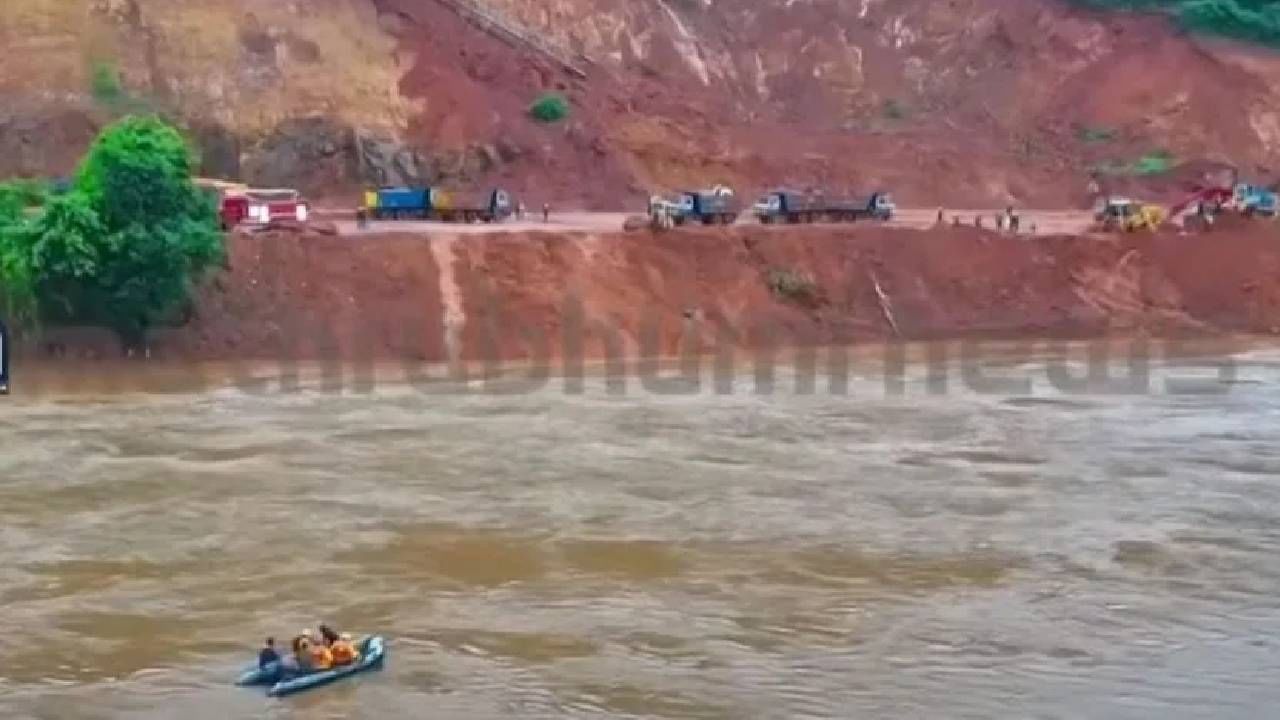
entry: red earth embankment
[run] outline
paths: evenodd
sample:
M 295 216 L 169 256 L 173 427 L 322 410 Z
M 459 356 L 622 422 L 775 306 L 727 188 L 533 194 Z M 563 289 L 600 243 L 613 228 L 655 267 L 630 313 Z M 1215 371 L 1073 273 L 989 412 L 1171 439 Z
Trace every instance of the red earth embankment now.
M 522 233 L 444 237 L 393 235 L 350 238 L 281 232 L 232 238 L 229 268 L 206 285 L 188 325 L 152 337 L 154 356 L 177 359 L 305 359 L 524 360 L 572 355 L 603 357 L 609 341 L 625 355 L 669 355 L 680 352 L 682 340 L 698 334 L 703 353 L 724 342 L 734 346 L 840 344 L 901 338 L 1162 336 L 1280 332 L 1280 234 L 1274 225 L 1241 223 L 1201 235 L 1008 237 L 965 227 L 922 232 L 873 228 L 741 228 L 603 235 Z

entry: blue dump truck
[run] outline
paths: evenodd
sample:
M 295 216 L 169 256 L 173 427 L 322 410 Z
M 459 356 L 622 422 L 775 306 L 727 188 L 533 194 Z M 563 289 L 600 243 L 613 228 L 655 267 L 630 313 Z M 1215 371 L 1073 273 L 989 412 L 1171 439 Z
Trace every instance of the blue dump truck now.
M 1280 210 L 1276 192 L 1267 188 L 1244 183 L 1235 186 L 1233 192 L 1233 202 L 1241 212 L 1249 216 L 1276 217 Z
M 798 192 L 786 190 L 776 190 L 765 195 L 753 207 L 753 212 L 762 224 L 782 223 L 851 222 L 863 219 L 890 220 L 896 211 L 896 206 L 888 193 L 876 192 L 865 199 L 855 200 L 831 198 L 820 192 Z
M 362 211 L 367 218 L 378 220 L 435 220 L 447 222 L 497 222 L 505 219 L 513 213 L 514 204 L 509 193 L 501 189 L 494 189 L 485 193 L 451 191 L 432 187 L 387 187 L 365 192 Z

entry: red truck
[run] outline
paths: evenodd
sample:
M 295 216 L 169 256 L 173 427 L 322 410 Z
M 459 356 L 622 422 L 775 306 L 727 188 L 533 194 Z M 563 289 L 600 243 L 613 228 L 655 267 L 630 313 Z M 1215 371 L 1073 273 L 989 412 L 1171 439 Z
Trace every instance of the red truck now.
M 213 180 L 197 179 L 196 185 L 217 197 L 220 224 L 225 231 L 241 225 L 266 225 L 273 221 L 306 222 L 310 214 L 310 204 L 294 189 L 254 189 L 242 184 Z

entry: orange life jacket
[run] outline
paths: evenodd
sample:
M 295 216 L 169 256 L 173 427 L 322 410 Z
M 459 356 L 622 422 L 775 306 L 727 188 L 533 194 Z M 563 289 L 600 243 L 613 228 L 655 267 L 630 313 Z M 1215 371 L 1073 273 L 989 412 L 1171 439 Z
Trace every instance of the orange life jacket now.
M 338 641 L 331 647 L 334 664 L 339 666 L 353 664 L 359 655 L 350 643 L 343 641 Z
M 319 644 L 311 649 L 312 669 L 317 671 L 330 669 L 334 664 L 334 656 L 330 649 L 322 644 Z

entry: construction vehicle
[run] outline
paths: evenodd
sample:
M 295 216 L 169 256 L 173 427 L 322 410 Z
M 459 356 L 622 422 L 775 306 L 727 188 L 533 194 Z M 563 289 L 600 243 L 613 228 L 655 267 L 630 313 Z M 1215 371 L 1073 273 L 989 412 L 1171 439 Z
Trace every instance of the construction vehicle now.
M 856 219 L 870 219 L 884 221 L 892 220 L 896 212 L 896 206 L 890 194 L 885 192 L 874 192 L 857 212 Z
M 889 193 L 875 192 L 865 200 L 828 199 L 821 193 L 801 193 L 784 190 L 777 190 L 767 194 L 753 206 L 753 212 L 763 225 L 776 223 L 851 222 L 866 218 L 889 221 L 897 209 Z
M 689 190 L 678 193 L 675 198 L 670 200 L 657 196 L 650 197 L 650 217 L 656 217 L 655 213 L 670 219 L 670 225 L 679 226 L 689 223 L 700 222 L 705 225 L 723 224 L 728 225 L 735 222 L 739 213 L 739 208 L 733 190 L 721 184 L 706 190 Z
M 1232 190 L 1230 200 L 1231 206 L 1239 212 L 1249 217 L 1258 216 L 1274 218 L 1280 211 L 1277 193 L 1267 188 L 1239 182 Z
M 248 186 L 242 183 L 206 178 L 195 178 L 192 183 L 213 201 L 216 207 L 221 228 L 225 231 L 237 225 L 247 217 L 248 204 L 245 195 L 249 190 Z
M 648 207 L 649 225 L 653 230 L 669 230 L 675 226 L 675 218 L 680 212 L 680 205 L 656 195 L 650 198 Z
M 267 225 L 274 221 L 292 221 L 304 224 L 308 219 L 310 212 L 309 204 L 303 199 L 298 191 L 291 189 L 251 189 L 242 195 L 230 195 L 224 201 L 224 218 L 234 217 L 239 214 L 238 208 L 243 208 L 243 215 L 238 224 Z
M 1155 231 L 1165 222 L 1168 216 L 1166 209 L 1158 205 L 1141 203 L 1125 197 L 1109 197 L 1102 200 L 1095 212 L 1095 220 L 1102 231 L 1114 232 Z
M 1225 210 L 1239 213 L 1247 217 L 1277 217 L 1277 194 L 1266 188 L 1245 183 L 1237 183 L 1197 188 L 1192 194 L 1170 208 L 1169 215 L 1170 220 L 1180 220 L 1185 229 L 1204 229 L 1211 225 L 1217 216 Z
M 511 196 L 506 190 L 496 189 L 481 193 L 450 191 L 434 187 L 386 187 L 365 192 L 362 212 L 368 217 L 377 220 L 437 220 L 447 222 L 495 222 L 503 220 L 514 213 L 514 204 Z
M 193 184 L 213 198 L 216 204 L 220 225 L 224 231 L 243 225 L 267 225 L 274 221 L 287 221 L 306 223 L 310 214 L 310 205 L 296 189 L 258 189 L 238 182 L 204 178 L 195 178 Z
M 194 184 L 215 199 L 220 225 L 224 231 L 243 225 L 265 226 L 274 221 L 307 222 L 310 215 L 310 205 L 296 189 L 263 189 L 251 188 L 241 183 L 204 179 L 195 179 Z
M 1206 186 L 1198 188 L 1185 198 L 1169 208 L 1168 217 L 1170 221 L 1180 222 L 1185 229 L 1203 229 L 1211 225 L 1216 217 L 1232 200 L 1232 190 L 1226 186 Z

